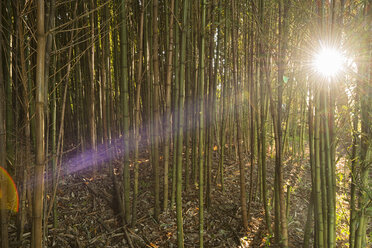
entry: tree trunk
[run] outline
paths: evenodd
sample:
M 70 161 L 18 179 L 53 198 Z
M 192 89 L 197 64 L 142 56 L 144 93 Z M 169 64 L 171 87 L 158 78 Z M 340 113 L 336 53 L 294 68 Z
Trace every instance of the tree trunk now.
M 160 183 L 159 160 L 160 132 L 160 125 L 159 127 L 160 119 L 160 103 L 159 99 L 160 83 L 158 49 L 159 49 L 158 36 L 159 31 L 158 26 L 158 0 L 153 0 L 153 13 L 152 17 L 153 27 L 153 55 L 152 53 L 153 61 L 153 73 L 154 71 L 153 80 L 153 101 L 152 99 L 153 114 L 154 116 L 152 126 L 153 124 L 153 158 L 154 180 L 154 191 L 155 197 L 154 216 L 157 221 L 160 211 Z
M 174 57 L 173 61 L 174 67 L 173 65 L 174 70 L 173 97 L 173 102 L 172 107 L 173 105 L 172 124 L 173 134 L 176 134 L 179 120 L 179 113 L 178 115 L 179 108 L 179 104 L 178 100 L 179 96 L 179 78 L 180 74 L 179 65 L 180 58 L 179 60 L 180 34 L 179 36 L 180 28 L 177 24 L 174 29 L 174 40 L 175 42 L 174 47 L 174 51 L 173 55 Z M 177 158 L 176 154 L 178 141 L 178 135 L 173 135 L 173 151 L 172 166 L 173 164 L 172 173 L 172 183 L 171 202 L 171 206 L 174 206 L 175 202 L 176 194 L 176 170 Z M 180 0 L 175 0 L 174 17 L 179 18 L 178 14 L 179 8 Z
M 165 102 L 165 111 L 164 134 L 164 191 L 163 208 L 165 212 L 168 208 L 169 190 L 168 180 L 169 176 L 168 172 L 169 170 L 170 150 L 171 124 L 171 95 L 172 73 L 172 69 L 173 47 L 173 31 L 174 15 L 173 17 L 174 11 L 174 0 L 171 0 L 170 5 L 169 29 L 167 33 L 169 37 L 169 41 L 167 57 L 166 85 Z
M 280 239 L 281 247 L 288 247 L 288 238 L 287 219 L 285 209 L 285 203 L 282 166 L 283 166 L 282 159 L 283 152 L 282 127 L 282 109 L 283 85 L 283 81 L 285 61 L 287 36 L 287 19 L 289 4 L 286 0 L 279 0 L 279 44 L 278 51 L 279 49 L 278 74 L 278 92 L 277 113 L 277 117 L 275 121 L 274 127 L 276 126 L 275 138 L 276 148 L 276 152 L 275 169 L 277 177 L 277 184 L 279 201 L 280 223 L 281 235 Z
M 205 59 L 204 55 L 205 51 L 205 39 L 206 17 L 206 0 L 202 0 L 202 8 L 201 37 L 200 52 L 199 89 L 199 246 L 202 248 L 204 245 L 204 184 L 204 167 L 203 169 L 204 161 L 204 150 L 205 152 L 204 145 L 204 115 L 205 117 L 204 108 L 204 86 L 205 64 Z
M 184 121 L 184 113 L 185 87 L 185 74 L 186 52 L 186 31 L 188 22 L 187 18 L 188 14 L 189 0 L 184 0 L 183 5 L 182 23 L 181 36 L 181 44 L 180 67 L 179 94 L 179 110 L 178 112 L 179 116 L 178 120 L 178 124 L 177 155 L 177 164 L 176 199 L 177 226 L 177 243 L 179 248 L 184 247 L 183 227 L 182 208 L 182 177 L 183 143 Z
M 124 198 L 124 206 L 125 212 L 124 214 L 126 223 L 130 223 L 130 201 L 129 197 L 130 191 L 129 158 L 129 126 L 130 122 L 129 115 L 129 92 L 128 71 L 128 67 L 127 63 L 128 59 L 127 54 L 127 26 L 126 17 L 127 19 L 126 10 L 126 0 L 121 0 L 121 25 L 120 30 L 121 34 L 120 39 L 121 63 L 121 98 L 123 121 L 124 152 L 123 163 L 123 176 Z
M 243 160 L 242 138 L 240 124 L 240 117 L 241 99 L 236 96 L 240 96 L 240 91 L 238 81 L 237 68 L 237 42 L 236 25 L 232 25 L 232 39 L 233 61 L 233 78 L 235 94 L 235 103 L 234 112 L 235 114 L 237 147 L 238 158 L 240 174 L 240 193 L 241 207 L 243 226 L 246 231 L 248 231 L 248 225 L 247 206 L 246 199 L 245 170 Z M 232 19 L 236 22 L 237 12 L 235 4 L 235 1 L 232 1 Z
M 33 210 L 33 238 L 34 241 L 33 248 L 43 247 L 43 231 L 42 224 L 44 189 L 44 179 L 45 157 L 45 142 L 44 138 L 45 130 L 44 106 L 45 92 L 44 86 L 45 68 L 45 42 L 46 44 L 44 25 L 45 19 L 44 0 L 37 0 L 37 44 L 36 79 L 36 98 L 35 100 L 36 104 L 35 108 L 36 128 L 36 152 L 34 189 Z
M 96 79 L 95 70 L 95 48 L 94 44 L 95 36 L 95 29 L 94 12 L 92 12 L 89 17 L 90 29 L 90 44 L 88 56 L 89 72 L 90 77 L 89 92 L 89 107 L 88 111 L 89 131 L 90 143 L 93 156 L 92 171 L 95 176 L 97 172 L 97 162 L 96 158 L 97 148 L 97 138 L 95 116 L 95 83 Z M 93 0 L 91 0 L 91 9 L 94 9 L 94 4 Z
M 314 163 L 315 167 L 315 177 L 314 181 L 315 185 L 315 208 L 316 232 L 317 236 L 316 240 L 318 248 L 324 247 L 324 234 L 323 215 L 324 215 L 322 207 L 324 203 L 323 204 L 322 197 L 321 176 L 320 153 L 321 148 L 320 147 L 320 129 L 319 102 L 320 98 L 319 93 L 315 93 L 314 97 L 315 99 L 315 118 L 314 133 L 314 153 L 315 159 Z
M 368 188 L 371 182 L 370 172 L 372 160 L 372 123 L 371 119 L 372 107 L 372 71 L 371 66 L 372 62 L 371 45 L 371 39 L 372 37 L 371 32 L 363 40 L 361 48 L 362 51 L 371 51 L 368 53 L 363 53 L 365 63 L 361 66 L 361 75 L 364 75 L 365 79 L 360 82 L 360 92 L 364 92 L 366 95 L 361 98 L 361 128 L 360 161 L 360 194 L 358 203 L 360 211 L 358 217 L 357 223 L 360 223 L 356 229 L 355 240 L 355 247 L 358 248 L 367 247 L 366 235 L 367 223 L 370 218 L 367 214 L 367 209 L 370 203 L 370 196 L 368 196 Z M 364 8 L 364 22 L 367 30 L 371 30 L 372 14 L 372 5 L 371 1 L 366 1 Z
M 269 209 L 268 196 L 266 172 L 266 130 L 267 108 L 268 99 L 266 96 L 267 86 L 270 82 L 269 81 L 268 74 L 265 82 L 264 75 L 264 59 L 266 58 L 264 52 L 264 43 L 263 34 L 259 38 L 259 43 L 260 59 L 259 63 L 260 81 L 260 134 L 258 138 L 261 140 L 259 141 L 260 147 L 260 155 L 261 171 L 262 180 L 261 178 L 262 185 L 262 189 L 263 203 L 265 211 L 265 217 L 266 225 L 270 234 L 272 234 L 271 221 L 270 213 Z M 260 24 L 263 25 L 264 15 L 264 0 L 259 0 L 259 16 Z
M 139 144 L 141 137 L 139 132 L 140 130 L 140 109 L 141 105 L 140 101 L 142 80 L 142 75 L 143 53 L 143 43 L 144 21 L 144 11 L 145 11 L 144 7 L 146 3 L 145 0 L 140 7 L 140 19 L 138 39 L 139 44 L 138 45 L 138 59 L 136 81 L 136 87 L 135 110 L 134 135 L 135 140 L 134 155 L 134 181 L 133 198 L 132 221 L 131 225 L 134 227 L 136 223 L 137 219 L 137 203 L 138 193 L 139 161 Z
M 2 18 L 0 18 L 0 164 L 5 170 L 7 169 L 6 162 L 6 146 L 7 142 L 6 129 L 6 108 L 5 87 L 6 87 L 4 78 L 3 67 L 3 29 Z M 0 202 L 1 227 L 1 248 L 8 248 L 9 244 L 8 239 L 8 219 L 7 200 L 8 202 L 7 195 L 7 187 L 5 175 L 4 176 L 2 172 L 0 175 L 0 186 L 2 194 Z M 2 14 L 2 5 L 0 2 L 0 14 Z

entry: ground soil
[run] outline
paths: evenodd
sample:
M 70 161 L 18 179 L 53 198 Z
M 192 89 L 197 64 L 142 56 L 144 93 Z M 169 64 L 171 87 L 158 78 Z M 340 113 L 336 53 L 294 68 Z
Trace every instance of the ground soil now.
M 123 226 L 113 192 L 113 180 L 108 164 L 99 164 L 97 176 L 93 177 L 90 169 L 79 171 L 63 176 L 57 192 L 58 220 L 58 225 L 53 228 L 53 218 L 49 218 L 47 247 L 176 247 L 176 220 L 175 207 L 171 207 L 168 211 L 161 213 L 158 223 L 153 217 L 153 191 L 152 170 L 150 162 L 145 158 L 149 155 L 143 154 L 144 159 L 140 166 L 140 175 L 138 211 L 138 221 L 135 227 Z M 205 212 L 205 247 L 274 247 L 265 226 L 264 210 L 259 195 L 259 189 L 253 189 L 256 194 L 255 201 L 251 203 L 249 218 L 249 231 L 245 232 L 242 227 L 240 205 L 239 172 L 238 165 L 232 155 L 225 160 L 225 194 L 222 193 L 221 186 L 216 179 L 216 173 L 219 159 L 217 150 L 214 155 L 212 201 L 211 205 Z M 309 197 L 310 181 L 310 169 L 307 161 L 293 161 L 289 158 L 284 164 L 285 183 L 292 187 L 290 198 L 290 208 L 288 220 L 289 236 L 290 247 L 298 247 L 302 244 L 303 234 Z M 183 193 L 183 211 L 185 247 L 199 247 L 198 228 L 198 192 L 197 185 L 192 185 L 188 191 Z M 273 201 L 272 192 L 274 172 L 273 162 L 269 160 L 267 165 L 268 173 L 269 200 L 271 205 Z M 29 247 L 30 241 L 30 226 L 28 223 L 21 247 Z M 120 180 L 122 176 L 120 172 L 120 162 L 116 160 L 115 165 L 116 179 Z M 245 161 L 246 167 L 247 193 L 249 185 L 249 163 Z M 15 226 L 12 227 L 11 238 L 15 241 Z M 253 179 L 257 178 L 256 169 L 255 171 Z M 65 158 L 67 166 L 69 158 Z M 13 241 L 14 248 L 18 245 Z

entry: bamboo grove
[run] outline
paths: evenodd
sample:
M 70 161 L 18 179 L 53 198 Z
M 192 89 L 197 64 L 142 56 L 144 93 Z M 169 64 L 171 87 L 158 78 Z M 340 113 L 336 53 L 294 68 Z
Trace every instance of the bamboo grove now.
M 288 178 L 289 164 L 287 159 L 297 160 L 311 174 L 311 184 L 307 192 L 308 212 L 303 234 L 303 247 L 338 247 L 337 193 L 346 192 L 349 214 L 348 247 L 367 247 L 371 210 L 372 116 L 372 41 L 372 0 L 306 0 L 302 1 L 276 0 L 225 1 L 217 0 L 171 0 L 71 1 L 49 0 L 20 1 L 2 0 L 0 6 L 0 164 L 14 179 L 19 195 L 19 212 L 11 212 L 7 206 L 7 180 L 1 176 L 1 248 L 12 247 L 8 231 L 10 223 L 16 223 L 18 247 L 24 247 L 26 226 L 31 225 L 31 247 L 48 247 L 48 224 L 58 225 L 57 193 L 60 180 L 69 174 L 88 171 L 93 177 L 99 175 L 103 165 L 110 168 L 114 192 L 124 230 L 136 227 L 138 219 L 139 189 L 144 158 L 150 160 L 149 168 L 152 172 L 153 219 L 157 222 L 160 214 L 175 210 L 177 222 L 177 247 L 186 247 L 183 216 L 183 198 L 192 192 L 198 194 L 199 241 L 195 246 L 204 247 L 206 231 L 205 214 L 212 211 L 216 202 L 212 195 L 214 191 L 225 194 L 225 167 L 227 161 L 234 161 L 239 174 L 235 188 L 240 197 L 239 209 L 242 230 L 249 233 L 253 202 L 259 202 L 264 212 L 265 227 L 272 244 L 282 247 L 291 247 L 289 216 L 289 199 L 292 185 Z M 321 44 L 339 47 L 349 58 L 345 71 L 332 78 L 322 77 L 312 68 L 312 56 Z M 340 161 L 345 161 L 343 176 L 346 185 L 339 181 Z M 75 161 L 67 156 L 72 150 L 77 154 Z M 273 168 L 273 176 L 269 178 L 269 168 Z

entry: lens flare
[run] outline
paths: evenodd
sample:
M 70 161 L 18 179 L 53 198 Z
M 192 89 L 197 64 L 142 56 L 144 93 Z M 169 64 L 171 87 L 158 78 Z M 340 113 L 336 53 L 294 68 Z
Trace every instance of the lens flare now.
M 0 209 L 4 204 L 2 203 L 5 203 L 5 208 L 13 212 L 18 212 L 19 205 L 19 201 L 18 192 L 15 184 L 12 178 L 6 170 L 0 166 L 0 181 L 3 181 L 3 183 L 0 183 Z M 2 188 L 3 184 L 6 187 Z
M 336 76 L 343 68 L 345 60 L 345 58 L 337 49 L 329 47 L 323 47 L 319 52 L 315 54 L 313 62 L 313 66 L 315 70 L 315 71 L 328 78 Z

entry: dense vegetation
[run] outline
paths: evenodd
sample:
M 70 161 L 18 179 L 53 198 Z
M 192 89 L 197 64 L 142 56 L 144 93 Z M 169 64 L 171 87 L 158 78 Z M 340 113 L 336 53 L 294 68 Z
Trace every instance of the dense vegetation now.
M 2 0 L 0 6 L 0 164 L 5 170 L 0 170 L 1 247 L 130 247 L 189 246 L 294 247 L 366 247 L 371 244 L 372 88 L 372 0 L 293 0 L 210 1 L 172 0 L 71 1 L 49 0 L 20 1 Z M 258 225 L 261 231 L 257 239 L 249 243 L 249 236 Z M 90 228 L 76 220 L 81 211 L 85 208 L 81 222 L 91 221 Z M 146 235 L 146 229 L 159 234 L 158 239 Z M 99 217 L 99 205 L 105 212 L 106 222 Z M 74 224 L 66 222 L 67 215 L 75 216 Z M 102 236 L 94 225 L 101 225 Z M 328 60 L 337 52 L 336 61 Z M 318 54 L 325 50 L 330 51 L 324 56 Z

